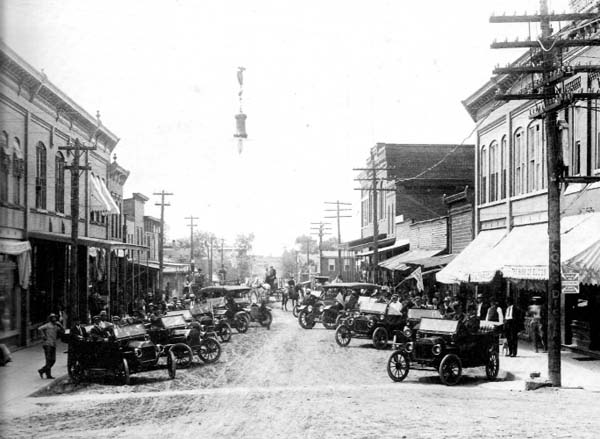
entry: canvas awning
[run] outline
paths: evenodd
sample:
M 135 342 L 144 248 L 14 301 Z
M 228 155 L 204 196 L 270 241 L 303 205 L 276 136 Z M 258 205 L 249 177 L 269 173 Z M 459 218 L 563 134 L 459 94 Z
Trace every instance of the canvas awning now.
M 0 239 L 0 253 L 15 256 L 17 257 L 17 266 L 19 277 L 19 283 L 22 289 L 26 289 L 29 287 L 31 272 L 31 246 L 29 241 L 20 241 L 5 239 Z
M 447 284 L 456 284 L 470 281 L 471 272 L 477 271 L 486 255 L 488 255 L 491 249 L 497 245 L 506 235 L 506 229 L 497 229 L 493 230 L 488 230 L 480 232 L 474 240 L 444 268 L 436 274 L 436 281 Z
M 383 246 L 378 248 L 378 253 L 386 252 L 392 250 L 407 246 L 409 246 L 409 239 L 396 239 L 386 244 L 386 242 L 382 242 Z M 356 254 L 357 257 L 366 256 L 374 254 L 373 250 L 367 250 L 369 251 L 364 251 Z
M 494 249 L 486 260 L 485 273 L 500 271 L 504 277 L 511 279 L 532 280 L 548 280 L 548 259 L 549 249 L 547 223 L 539 224 L 515 227 L 501 243 Z M 578 215 L 561 218 L 561 259 L 563 270 L 580 272 L 580 283 L 600 285 L 600 213 L 587 213 Z M 480 273 L 474 273 L 475 277 L 484 277 Z
M 118 241 L 108 240 L 90 237 L 80 236 L 78 239 L 78 244 L 90 247 L 98 247 L 110 250 L 134 250 L 147 251 L 149 247 Z M 52 232 L 30 231 L 28 234 L 30 238 L 47 240 L 51 241 L 60 242 L 71 244 L 71 237 L 66 235 Z
M 444 255 L 439 255 L 426 258 L 422 259 L 419 259 L 411 261 L 411 264 L 417 265 L 421 265 L 423 268 L 423 270 L 429 270 L 435 267 L 441 267 L 445 266 L 453 260 L 458 254 L 446 254 Z
M 409 268 L 408 264 L 415 264 L 415 261 L 427 259 L 437 255 L 446 249 L 424 249 L 416 248 L 388 259 L 379 263 L 380 266 L 389 270 L 394 270 L 401 271 Z
M 90 210 L 112 214 L 119 214 L 120 212 L 119 208 L 113 199 L 106 185 L 102 179 L 90 172 Z

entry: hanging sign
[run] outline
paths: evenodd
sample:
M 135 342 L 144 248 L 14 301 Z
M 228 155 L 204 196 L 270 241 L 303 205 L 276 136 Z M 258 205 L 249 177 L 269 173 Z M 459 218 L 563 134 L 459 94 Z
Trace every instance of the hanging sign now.
M 561 275 L 562 294 L 579 294 L 579 272 L 567 272 L 563 271 Z

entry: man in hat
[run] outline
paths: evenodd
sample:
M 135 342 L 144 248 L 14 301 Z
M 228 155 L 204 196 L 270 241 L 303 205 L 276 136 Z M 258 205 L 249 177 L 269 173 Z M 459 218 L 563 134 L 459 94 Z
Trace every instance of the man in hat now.
M 481 320 L 485 320 L 487 315 L 488 307 L 486 303 L 485 305 L 483 298 L 483 294 L 479 293 L 478 295 L 477 293 L 476 304 L 476 313 L 477 317 Z
M 57 316 L 53 313 L 51 313 L 48 318 L 48 322 L 38 328 L 42 336 L 43 341 L 42 345 L 44 350 L 45 358 L 45 365 L 37 371 L 42 379 L 45 373 L 48 379 L 54 379 L 51 373 L 51 369 L 56 360 L 56 342 L 60 335 L 64 332 L 64 328 L 58 321 Z
M 93 322 L 93 325 L 90 331 L 90 337 L 92 341 L 102 341 L 107 338 L 108 338 L 109 334 L 108 330 L 106 328 L 102 323 L 101 316 L 97 315 L 92 318 Z

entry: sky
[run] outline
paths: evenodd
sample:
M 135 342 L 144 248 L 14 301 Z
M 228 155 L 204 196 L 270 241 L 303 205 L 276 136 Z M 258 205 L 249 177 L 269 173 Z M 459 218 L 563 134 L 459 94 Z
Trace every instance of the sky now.
M 460 103 L 488 81 L 496 64 L 504 64 L 520 54 L 516 50 L 490 50 L 492 40 L 528 36 L 528 24 L 497 25 L 488 23 L 491 13 L 536 12 L 540 3 L 535 0 L 441 0 L 419 1 L 375 0 L 238 0 L 234 1 L 118 0 L 0 0 L 1 37 L 9 46 L 91 114 L 100 111 L 103 124 L 121 139 L 115 150 L 119 164 L 132 172 L 125 186 L 125 197 L 136 191 L 151 196 L 145 214 L 160 216 L 153 193 L 163 190 L 174 193 L 165 212 L 169 240 L 190 236 L 185 217 L 196 215 L 200 230 L 209 231 L 231 243 L 237 234 L 255 233 L 254 253 L 279 255 L 284 248 L 294 248 L 295 237 L 310 232 L 310 222 L 327 221 L 324 201 L 352 202 L 352 218 L 342 219 L 342 241 L 360 238 L 360 202 L 354 168 L 364 166 L 371 147 L 378 143 L 462 143 L 475 126 Z M 234 138 L 235 114 L 239 112 L 237 66 L 245 66 L 243 102 L 248 138 L 239 154 Z M 550 8 L 560 12 L 568 8 L 568 0 L 551 0 Z M 538 36 L 537 26 L 531 26 L 531 35 Z

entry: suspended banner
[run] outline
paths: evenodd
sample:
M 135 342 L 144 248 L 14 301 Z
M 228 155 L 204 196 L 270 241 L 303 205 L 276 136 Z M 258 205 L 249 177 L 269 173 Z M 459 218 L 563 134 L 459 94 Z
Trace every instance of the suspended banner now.
M 111 195 L 102 179 L 90 172 L 90 211 L 101 212 L 109 214 L 119 214 L 120 210 Z

